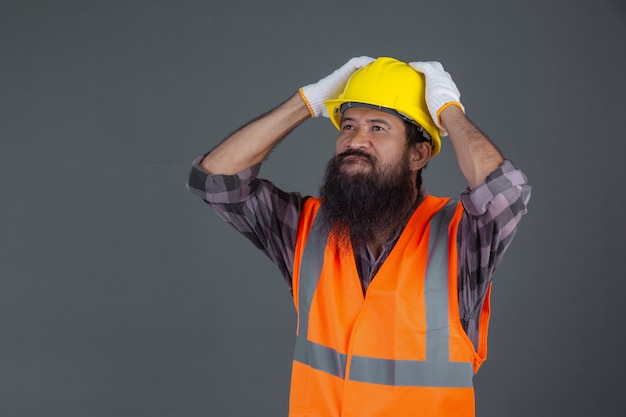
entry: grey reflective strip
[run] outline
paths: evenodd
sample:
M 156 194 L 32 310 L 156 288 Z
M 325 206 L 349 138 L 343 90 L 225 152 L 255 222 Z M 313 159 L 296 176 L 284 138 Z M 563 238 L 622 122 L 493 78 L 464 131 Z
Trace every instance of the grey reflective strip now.
M 349 379 L 353 381 L 373 383 L 382 385 L 401 386 L 454 387 L 472 387 L 472 379 L 473 371 L 472 364 L 464 362 L 452 362 L 436 363 L 432 361 L 400 360 L 391 360 L 357 356 L 352 356 L 351 361 L 351 367 Z
M 449 203 L 431 218 L 430 225 L 428 259 L 424 287 L 427 330 L 426 355 L 428 361 L 449 362 L 448 286 L 448 234 L 447 229 L 456 208 L 456 204 Z
M 299 324 L 294 355 L 294 360 L 343 378 L 345 374 L 345 356 L 343 360 L 343 368 L 337 369 L 335 365 L 341 361 L 335 360 L 340 354 L 334 350 L 308 341 L 308 323 L 312 300 L 316 290 L 324 261 L 324 255 L 328 234 L 321 235 L 318 230 L 317 215 L 306 242 L 301 261 L 298 298 L 299 312 Z M 333 351 L 330 355 L 328 351 Z
M 324 256 L 328 234 L 321 235 L 318 231 L 318 218 L 317 215 L 305 245 L 300 267 L 299 304 L 299 314 L 300 318 L 298 335 L 307 337 L 308 332 L 308 320 L 312 302 L 319 280 L 324 261 Z
M 427 333 L 425 361 L 409 360 L 395 360 L 358 356 L 352 356 L 349 379 L 355 381 L 394 386 L 461 387 L 472 387 L 473 366 L 469 362 L 449 362 L 448 289 L 448 236 L 447 229 L 457 205 L 451 202 L 432 217 L 430 224 L 428 262 L 425 280 L 426 314 Z M 299 292 L 299 328 L 294 356 L 294 360 L 340 378 L 345 378 L 346 366 L 346 356 L 333 349 L 307 340 L 308 320 L 312 302 L 323 264 L 327 235 L 320 235 L 316 230 L 316 221 L 307 240 L 301 262 Z
M 322 371 L 340 378 L 345 378 L 347 357 L 345 354 L 341 354 L 333 349 L 310 341 L 303 337 L 298 336 L 296 342 L 296 347 L 294 355 L 294 360 L 308 365 L 317 370 Z

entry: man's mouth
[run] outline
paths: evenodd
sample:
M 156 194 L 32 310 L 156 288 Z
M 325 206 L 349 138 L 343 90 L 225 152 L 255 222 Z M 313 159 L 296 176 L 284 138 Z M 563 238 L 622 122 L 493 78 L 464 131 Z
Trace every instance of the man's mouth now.
M 345 163 L 349 164 L 361 162 L 365 162 L 371 165 L 373 164 L 372 158 L 367 154 L 363 152 L 356 152 L 352 152 L 346 153 L 339 155 L 339 163 L 341 164 Z
M 348 156 L 343 157 L 341 161 L 342 162 L 350 163 L 357 162 L 362 161 L 360 162 L 365 162 L 370 163 L 369 159 L 363 156 L 359 155 L 346 155 Z

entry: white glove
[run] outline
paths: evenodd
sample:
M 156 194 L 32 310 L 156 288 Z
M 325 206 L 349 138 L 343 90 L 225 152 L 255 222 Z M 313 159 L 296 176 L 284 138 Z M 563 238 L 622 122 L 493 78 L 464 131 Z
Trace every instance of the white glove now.
M 375 59 L 365 56 L 352 58 L 344 65 L 326 77 L 320 80 L 316 83 L 305 86 L 299 89 L 300 94 L 309 108 L 312 117 L 323 116 L 329 118 L 328 110 L 324 104 L 324 100 L 335 99 L 342 93 L 348 80 L 355 71 L 365 66 Z
M 435 124 L 443 131 L 443 136 L 447 135 L 441 123 L 440 114 L 444 109 L 450 105 L 456 105 L 464 112 L 464 108 L 460 102 L 460 93 L 449 73 L 445 71 L 441 63 L 434 61 L 429 62 L 412 62 L 408 64 L 415 70 L 424 74 L 426 83 L 425 97 L 429 112 Z

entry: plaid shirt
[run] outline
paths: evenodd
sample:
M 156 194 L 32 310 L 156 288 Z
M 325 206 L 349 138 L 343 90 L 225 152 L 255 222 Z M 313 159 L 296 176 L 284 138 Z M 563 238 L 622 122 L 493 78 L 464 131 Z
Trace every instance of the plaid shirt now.
M 485 182 L 471 190 L 467 189 L 460 195 L 465 211 L 458 229 L 459 279 L 459 303 L 462 326 L 476 347 L 478 338 L 478 324 L 482 305 L 495 269 L 514 236 L 521 218 L 526 212 L 531 189 L 527 184 L 525 175 L 506 160 L 500 167 L 488 176 Z M 260 163 L 233 175 L 209 175 L 199 166 L 202 156 L 194 161 L 187 185 L 188 189 L 208 203 L 219 216 L 247 238 L 277 265 L 287 283 L 291 286 L 295 247 L 300 214 L 306 197 L 298 193 L 286 193 L 267 180 L 256 178 L 260 169 Z M 354 256 L 364 292 L 380 267 L 387 257 L 407 222 L 400 225 L 384 246 L 381 254 L 376 260 L 367 246 L 354 248 Z M 426 196 L 426 189 L 422 187 L 417 205 Z

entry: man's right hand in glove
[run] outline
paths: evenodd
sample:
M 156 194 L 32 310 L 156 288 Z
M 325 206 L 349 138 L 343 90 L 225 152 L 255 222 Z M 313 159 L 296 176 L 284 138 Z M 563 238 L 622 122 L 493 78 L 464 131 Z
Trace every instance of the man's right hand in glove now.
M 372 57 L 363 56 L 352 58 L 344 65 L 326 77 L 320 80 L 316 83 L 305 86 L 299 89 L 300 95 L 307 105 L 312 117 L 316 117 L 320 116 L 329 117 L 324 101 L 337 98 L 342 92 L 348 80 L 354 72 L 374 61 Z

